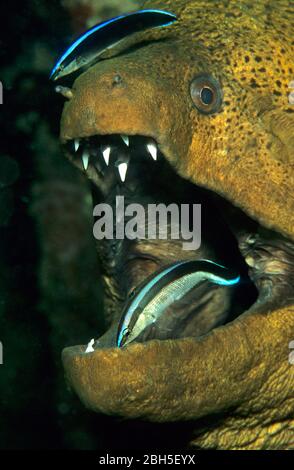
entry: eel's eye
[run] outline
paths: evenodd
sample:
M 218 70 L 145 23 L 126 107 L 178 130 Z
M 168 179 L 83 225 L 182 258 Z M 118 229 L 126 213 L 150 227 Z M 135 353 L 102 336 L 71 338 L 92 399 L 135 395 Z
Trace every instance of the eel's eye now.
M 208 114 L 216 113 L 220 109 L 222 102 L 222 91 L 220 85 L 218 81 L 212 77 L 207 75 L 202 75 L 194 78 L 191 84 L 190 89 L 191 97 L 196 107 L 201 113 Z

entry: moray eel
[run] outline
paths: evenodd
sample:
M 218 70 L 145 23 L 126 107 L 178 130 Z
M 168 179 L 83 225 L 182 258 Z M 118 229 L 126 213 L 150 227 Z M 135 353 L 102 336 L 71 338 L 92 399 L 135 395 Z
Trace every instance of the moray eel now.
M 85 346 L 74 346 L 63 350 L 63 362 L 68 380 L 86 406 L 94 411 L 131 419 L 136 418 L 157 422 L 194 422 L 194 429 L 187 443 L 205 449 L 294 449 L 294 367 L 291 363 L 289 346 L 294 341 L 294 247 L 294 201 L 293 197 L 294 177 L 294 108 L 290 95 L 294 77 L 293 56 L 293 6 L 290 1 L 214 0 L 155 0 L 146 2 L 143 8 L 163 9 L 177 15 L 177 21 L 170 26 L 136 33 L 76 78 L 64 108 L 61 125 L 61 139 L 67 155 L 92 181 L 94 203 L 102 200 L 113 204 L 116 194 L 124 195 L 128 201 L 155 202 L 198 202 L 202 204 L 203 220 L 201 248 L 193 253 L 186 252 L 186 258 L 215 260 L 249 277 L 248 281 L 234 297 L 227 289 L 205 290 L 200 299 L 192 298 L 185 308 L 191 315 L 183 328 L 172 328 L 168 336 L 162 337 L 160 327 L 155 337 L 117 348 L 115 342 L 124 302 L 131 290 L 159 268 L 177 261 L 182 255 L 180 244 L 173 240 L 109 241 L 98 242 L 97 247 L 105 285 L 105 309 L 110 329 L 85 354 Z M 208 329 L 218 315 L 225 319 L 221 324 Z

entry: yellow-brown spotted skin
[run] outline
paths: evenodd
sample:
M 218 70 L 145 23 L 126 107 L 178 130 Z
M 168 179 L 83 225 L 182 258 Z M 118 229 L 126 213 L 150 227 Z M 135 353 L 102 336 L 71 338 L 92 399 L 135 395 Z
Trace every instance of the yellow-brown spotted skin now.
M 294 241 L 294 105 L 289 102 L 290 86 L 294 79 L 294 7 L 292 1 L 258 1 L 168 0 L 164 1 L 147 1 L 144 7 L 164 9 L 178 14 L 178 22 L 168 27 L 142 33 L 142 40 L 155 40 L 96 64 L 78 78 L 73 86 L 73 97 L 65 106 L 62 120 L 61 135 L 62 140 L 102 133 L 138 134 L 155 137 L 164 154 L 179 174 L 197 184 L 217 192 L 267 228 L 271 228 Z M 94 410 L 126 417 L 142 417 L 155 421 L 195 420 L 195 435 L 190 441 L 205 448 L 231 449 L 294 448 L 294 366 L 289 364 L 289 342 L 294 339 L 294 306 L 288 305 L 281 308 L 265 307 L 250 315 L 245 314 L 226 327 L 218 328 L 200 340 L 151 341 L 145 344 L 134 344 L 124 350 L 113 349 L 97 351 L 90 355 L 79 354 L 74 347 L 64 352 L 64 363 L 68 377 L 82 400 Z M 190 84 L 194 77 L 207 72 L 220 82 L 223 94 L 223 103 L 219 112 L 209 115 L 199 114 L 190 97 Z M 197 419 L 222 412 L 224 418 L 205 431 L 197 428 Z

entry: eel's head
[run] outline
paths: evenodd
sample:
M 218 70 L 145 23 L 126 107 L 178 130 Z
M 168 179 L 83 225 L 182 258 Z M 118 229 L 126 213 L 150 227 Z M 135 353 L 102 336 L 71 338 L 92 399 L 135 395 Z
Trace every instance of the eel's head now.
M 94 204 L 104 201 L 114 206 L 116 195 L 124 195 L 127 203 L 202 203 L 202 245 L 196 252 L 182 251 L 182 243 L 172 240 L 105 240 L 96 242 L 105 284 L 105 306 L 110 329 L 96 344 L 95 351 L 85 354 L 85 346 L 66 348 L 62 355 L 68 379 L 86 406 L 96 411 L 131 418 L 142 418 L 157 422 L 195 420 L 196 431 L 191 441 L 203 447 L 230 448 L 289 447 L 293 444 L 294 388 L 294 367 L 289 360 L 289 344 L 294 338 L 293 282 L 294 278 L 294 235 L 293 106 L 289 102 L 289 85 L 294 76 L 289 59 L 293 56 L 286 30 L 287 13 L 267 9 L 266 19 L 250 18 L 246 9 L 238 8 L 234 1 L 224 9 L 213 2 L 153 2 L 151 6 L 168 9 L 178 14 L 178 22 L 168 27 L 147 32 L 133 44 L 94 65 L 76 79 L 62 117 L 61 136 L 67 155 L 92 180 Z M 169 322 L 169 334 L 164 334 L 159 326 L 152 335 L 121 349 L 116 347 L 115 338 L 122 309 L 128 293 L 146 277 L 162 266 L 183 258 L 208 258 L 236 268 L 248 281 L 237 291 L 222 289 L 204 293 L 201 299 L 191 299 L 190 305 L 178 312 L 185 321 Z M 125 183 L 120 181 L 118 167 L 122 163 L 129 163 Z M 213 417 L 206 428 L 200 426 L 200 418 Z M 90 156 L 87 171 L 83 170 L 82 155 Z M 110 148 L 109 166 L 104 163 L 103 151 Z M 152 154 L 157 147 L 157 162 L 148 153 L 148 144 Z M 270 24 L 273 16 L 276 22 L 275 27 Z

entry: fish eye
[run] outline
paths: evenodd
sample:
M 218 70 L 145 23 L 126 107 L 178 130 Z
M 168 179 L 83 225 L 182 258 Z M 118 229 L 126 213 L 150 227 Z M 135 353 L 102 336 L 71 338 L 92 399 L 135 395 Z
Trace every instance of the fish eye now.
M 218 81 L 212 77 L 208 75 L 204 75 L 194 78 L 190 87 L 190 91 L 192 100 L 198 111 L 204 114 L 212 114 L 216 112 L 220 109 L 222 102 L 222 92 L 221 87 Z
M 131 332 L 129 329 L 130 328 L 125 328 L 122 333 L 122 342 L 124 343 L 128 338 Z

